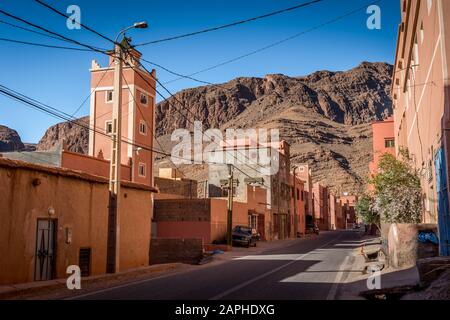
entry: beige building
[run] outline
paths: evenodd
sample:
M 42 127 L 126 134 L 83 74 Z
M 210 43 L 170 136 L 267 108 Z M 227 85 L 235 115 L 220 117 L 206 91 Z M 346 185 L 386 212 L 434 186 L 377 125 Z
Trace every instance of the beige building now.
M 450 41 L 450 1 L 444 0 L 401 0 L 401 22 L 399 26 L 392 90 L 394 111 L 394 123 L 397 155 L 401 147 L 407 147 L 412 157 L 415 167 L 419 170 L 423 194 L 424 211 L 423 222 L 434 223 L 443 218 L 439 223 L 443 223 L 447 226 L 440 225 L 441 238 L 448 243 L 445 239 L 449 225 L 447 178 L 448 171 L 449 147 L 450 112 L 449 99 L 450 90 L 448 85 Z

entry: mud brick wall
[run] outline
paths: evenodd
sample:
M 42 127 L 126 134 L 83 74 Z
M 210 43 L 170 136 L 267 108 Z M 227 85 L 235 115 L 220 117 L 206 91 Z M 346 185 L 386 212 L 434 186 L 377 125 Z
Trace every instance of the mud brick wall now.
M 154 214 L 153 219 L 155 222 L 168 221 L 211 221 L 210 208 L 211 208 L 210 199 L 175 199 L 171 200 L 154 200 Z
M 151 239 L 150 264 L 174 263 L 177 262 L 193 264 L 199 262 L 203 255 L 203 239 L 182 239 L 160 238 L 160 239 Z

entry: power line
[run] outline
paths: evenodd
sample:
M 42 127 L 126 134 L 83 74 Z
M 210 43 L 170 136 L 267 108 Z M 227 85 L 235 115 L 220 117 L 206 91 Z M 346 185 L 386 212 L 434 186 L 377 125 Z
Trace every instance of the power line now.
M 53 7 L 40 0 L 34 0 L 43 6 L 49 9 L 59 15 L 68 19 L 69 19 L 74 22 L 78 25 L 85 28 L 87 30 L 96 34 L 97 35 L 110 42 L 113 44 L 117 44 L 115 42 L 106 36 L 89 27 L 74 19 L 66 14 L 62 12 L 61 12 Z
M 57 33 L 40 26 L 21 18 L 0 9 L 0 13 L 1 13 L 10 17 L 47 32 L 67 40 L 74 43 L 92 50 L 93 51 L 101 53 L 108 56 L 110 55 L 106 52 L 95 48 L 95 47 L 81 43 L 77 41 L 61 35 Z M 136 71 L 139 76 L 159 94 L 162 98 L 170 103 L 151 83 L 140 74 L 141 71 L 136 69 L 128 63 L 125 59 L 121 58 L 120 60 L 129 66 Z M 158 79 L 154 78 L 152 74 L 141 64 L 142 68 L 164 88 L 180 105 L 184 105 L 171 93 Z M 192 123 L 185 115 L 174 106 L 175 110 L 179 112 L 187 121 Z M 254 168 L 247 165 L 250 168 L 259 174 L 261 173 Z M 236 156 L 233 153 L 233 157 L 238 160 Z M 192 115 L 193 113 L 188 110 Z M 93 31 L 93 32 L 97 34 L 97 32 Z M 195 120 L 195 114 L 194 117 Z
M 6 21 L 0 20 L 0 23 L 13 27 L 19 29 L 32 33 L 33 33 L 50 38 L 58 40 L 64 41 L 66 41 L 58 37 L 54 36 L 41 32 L 37 31 L 27 28 L 14 24 L 11 23 Z
M 127 88 L 130 93 L 139 112 L 147 127 L 147 128 L 151 127 L 152 129 L 150 133 L 151 137 L 151 139 L 157 143 L 161 149 L 162 151 L 166 153 L 162 145 L 161 144 L 153 134 L 153 123 L 150 127 L 141 109 L 139 104 L 126 79 L 122 71 L 122 77 L 127 86 Z M 178 168 L 184 177 L 185 176 L 183 172 L 177 166 L 177 170 Z M 175 165 L 176 167 L 175 163 L 171 162 Z M 154 113 L 154 110 L 151 111 Z
M 0 13 L 11 18 L 16 19 L 14 20 L 20 21 L 26 24 L 34 27 L 41 30 L 53 35 L 59 37 L 68 41 L 74 43 L 92 50 L 93 51 L 101 53 L 108 54 L 105 52 L 95 47 L 81 43 L 73 39 L 71 39 L 62 35 L 47 29 L 41 26 L 35 24 L 31 22 L 12 14 L 0 9 Z
M 140 60 L 141 60 L 161 69 L 162 69 L 171 74 L 178 76 L 178 77 L 187 79 L 200 83 L 209 85 L 220 88 L 225 90 L 230 91 L 230 89 L 217 84 L 212 83 L 207 81 L 196 79 L 198 78 L 194 78 L 188 75 L 184 75 L 177 72 L 171 70 L 161 65 L 154 62 L 149 61 L 141 57 Z
M 171 93 L 165 86 L 146 69 L 145 66 L 142 66 L 146 72 L 150 74 L 154 80 L 158 83 L 167 91 L 170 96 L 182 106 L 184 107 L 184 104 L 178 100 L 176 96 Z M 179 112 L 186 120 L 192 124 L 192 121 L 190 120 L 183 114 L 174 106 L 175 110 Z M 153 88 L 158 94 L 170 104 L 169 100 L 162 95 L 156 88 Z M 243 164 L 245 165 L 253 170 L 259 174 L 261 174 L 261 172 L 245 163 Z M 193 116 L 195 120 L 195 114 L 194 114 L 187 108 L 185 108 L 189 113 L 193 115 Z M 151 85 L 146 79 L 141 76 L 141 78 L 145 81 L 150 85 Z M 241 153 L 246 159 L 250 160 L 246 155 Z M 233 154 L 232 155 L 236 160 L 240 160 Z M 244 173 L 246 175 L 250 178 L 252 178 L 252 177 Z M 240 151 L 236 150 L 237 154 L 238 153 Z M 140 75 L 139 71 L 138 74 Z M 260 165 L 257 166 L 261 167 Z
M 274 47 L 291 40 L 324 27 L 328 25 L 332 24 L 356 13 L 362 10 L 366 10 L 369 4 L 375 4 L 380 2 L 384 0 L 377 0 L 351 11 L 320 24 L 312 27 L 288 37 L 247 53 L 224 61 L 206 68 L 200 70 L 190 74 L 187 76 L 194 76 L 198 74 L 206 72 L 217 68 L 237 61 L 250 56 Z M 176 78 L 166 82 L 163 84 L 168 84 L 183 79 L 181 76 L 180 78 Z
M 21 26 L 2 20 L 0 20 L 0 23 L 7 25 L 11 27 L 25 31 L 36 34 L 53 39 L 54 39 L 65 42 L 72 43 L 72 41 L 69 41 L 62 38 L 58 36 L 53 36 L 47 33 L 41 32 L 28 28 Z M 98 48 L 97 46 L 97 49 L 101 50 L 105 50 L 104 49 Z M 34 43 L 30 43 L 31 45 L 35 45 Z M 24 44 L 29 44 L 25 42 Z M 89 50 L 84 50 L 87 51 Z
M 105 71 L 99 80 L 93 90 L 92 88 L 92 91 L 90 87 L 90 93 L 82 102 L 72 114 L 73 117 L 82 107 L 83 107 L 86 102 L 96 90 L 104 78 L 107 73 L 106 71 Z M 112 64 L 112 59 L 108 66 L 108 68 L 110 68 Z
M 48 106 L 32 98 L 28 97 L 2 85 L 0 85 L 0 93 L 7 97 L 20 102 L 33 108 L 41 111 L 45 113 L 61 119 L 88 130 L 93 131 L 104 136 L 110 137 L 109 134 L 103 132 L 98 130 L 94 127 L 92 127 L 85 125 L 79 120 L 74 120 L 64 116 L 65 113 L 53 107 Z M 144 145 L 133 143 L 127 140 L 121 139 L 121 142 L 124 143 L 150 151 L 167 156 L 173 156 L 163 152 L 149 147 Z M 178 158 L 186 160 L 186 158 Z
M 228 24 L 223 25 L 205 29 L 189 33 L 179 35 L 161 39 L 150 41 L 135 45 L 135 47 L 164 42 L 192 36 L 219 30 L 243 24 L 265 18 L 269 17 L 290 11 L 292 11 L 304 7 L 323 1 L 324 0 L 314 0 L 291 7 L 279 10 L 262 15 L 247 19 L 233 22 Z
M 0 38 L 0 41 L 15 43 L 26 45 L 27 45 L 50 48 L 61 49 L 78 51 L 91 52 L 93 51 L 89 49 L 87 49 L 72 47 L 61 46 L 55 45 L 51 45 L 39 43 L 23 41 L 5 38 Z

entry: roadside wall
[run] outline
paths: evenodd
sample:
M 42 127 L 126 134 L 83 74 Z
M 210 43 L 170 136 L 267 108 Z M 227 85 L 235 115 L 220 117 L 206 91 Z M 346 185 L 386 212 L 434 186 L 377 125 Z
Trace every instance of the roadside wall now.
M 192 239 L 168 238 L 163 239 L 153 239 L 151 243 L 151 249 L 150 264 L 172 263 L 176 262 L 189 263 L 197 263 L 202 258 L 203 252 L 203 243 L 202 239 L 190 238 Z

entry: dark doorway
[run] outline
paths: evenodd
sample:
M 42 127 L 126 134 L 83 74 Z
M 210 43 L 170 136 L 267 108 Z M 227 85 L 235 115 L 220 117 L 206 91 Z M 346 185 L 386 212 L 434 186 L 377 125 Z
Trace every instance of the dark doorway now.
M 37 222 L 36 243 L 35 262 L 35 275 L 34 277 L 36 281 L 50 280 L 54 278 L 55 271 L 54 268 L 56 259 L 56 247 L 55 243 L 56 237 L 56 220 L 50 219 L 38 219 Z

